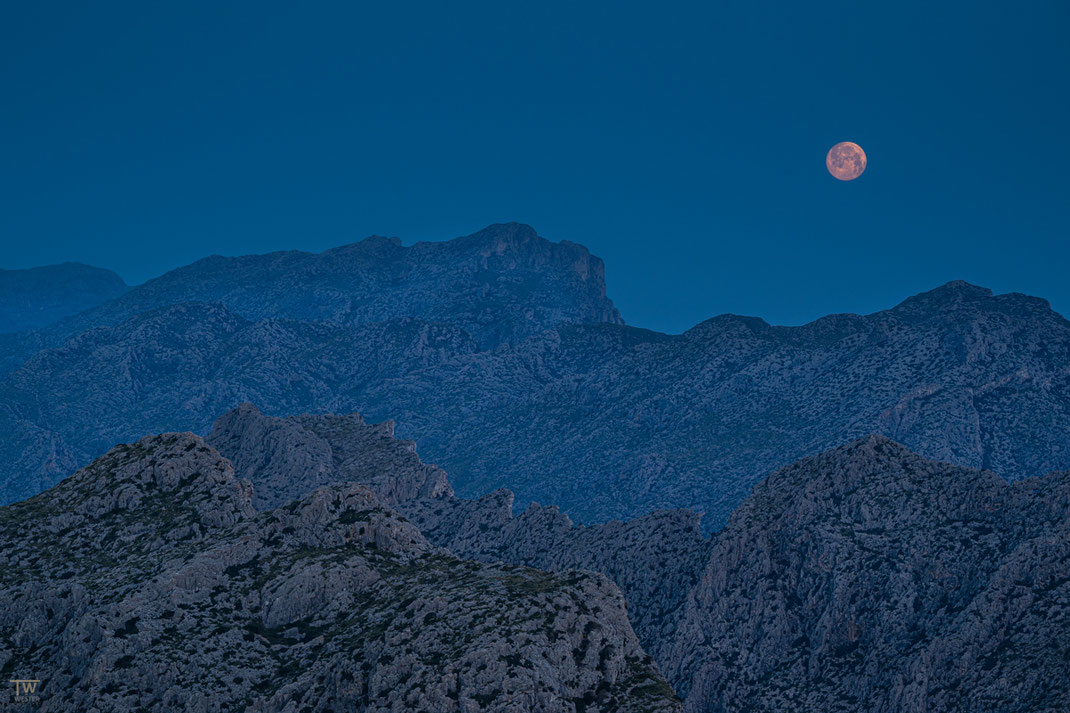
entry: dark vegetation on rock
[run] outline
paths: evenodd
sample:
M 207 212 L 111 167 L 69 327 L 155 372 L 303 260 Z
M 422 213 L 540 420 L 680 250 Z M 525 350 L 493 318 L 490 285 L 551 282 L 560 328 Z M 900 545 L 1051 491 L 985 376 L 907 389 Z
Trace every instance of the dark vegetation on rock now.
M 0 510 L 0 539 L 7 561 L 0 575 L 0 673 L 42 679 L 42 708 L 52 711 L 314 710 L 319 711 L 528 711 L 532 712 L 679 711 L 680 704 L 634 636 L 620 591 L 601 575 L 574 571 L 553 574 L 524 567 L 464 561 L 432 546 L 411 523 L 382 503 L 369 487 L 356 483 L 327 484 L 279 508 L 257 513 L 253 485 L 235 477 L 232 465 L 196 435 L 164 434 L 120 446 L 45 493 Z
M 603 573 L 618 585 L 628 602 L 628 615 L 642 645 L 684 697 L 687 711 L 1029 711 L 1056 711 L 1070 696 L 1070 551 L 1070 471 L 1009 483 L 994 473 L 927 460 L 882 436 L 870 436 L 779 470 L 758 486 L 721 531 L 703 540 L 696 515 L 686 511 L 660 511 L 630 521 L 578 527 L 555 508 L 535 505 L 514 517 L 511 492 L 501 490 L 476 500 L 459 499 L 443 489 L 433 498 L 417 497 L 399 502 L 398 508 L 432 543 L 465 558 L 564 572 L 577 568 Z M 212 433 L 222 442 L 232 440 L 227 432 L 272 427 L 299 451 L 308 432 L 326 433 L 332 449 L 350 438 L 365 444 L 363 458 L 352 449 L 347 473 L 362 472 L 371 484 L 393 469 L 403 481 L 426 471 L 405 442 L 384 438 L 372 441 L 362 434 L 372 428 L 353 416 L 304 416 L 297 419 L 272 419 L 247 406 L 220 419 Z M 310 487 L 301 469 L 284 471 L 295 459 L 291 449 L 280 462 L 258 456 L 255 467 L 246 467 L 247 452 L 223 449 L 251 479 L 285 477 L 296 494 Z

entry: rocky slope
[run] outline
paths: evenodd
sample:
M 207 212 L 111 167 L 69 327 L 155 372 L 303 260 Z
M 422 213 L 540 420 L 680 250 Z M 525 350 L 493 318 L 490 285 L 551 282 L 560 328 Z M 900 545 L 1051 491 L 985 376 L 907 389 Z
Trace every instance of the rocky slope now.
M 406 316 L 453 324 L 469 333 L 483 348 L 523 338 L 560 323 L 621 323 L 619 314 L 605 294 L 603 263 L 580 245 L 566 241 L 554 243 L 538 236 L 530 226 L 513 223 L 492 225 L 472 235 L 443 242 L 423 242 L 406 248 L 395 238 L 374 237 L 317 254 L 294 251 L 231 258 L 212 256 L 153 279 L 115 300 L 45 331 L 51 345 L 96 326 L 113 326 L 144 312 L 184 302 L 218 302 L 234 313 L 252 321 L 273 318 L 351 325 L 385 322 Z
M 1070 523 L 1070 471 L 1009 483 L 993 473 L 926 460 L 882 436 L 871 436 L 781 469 L 756 488 L 721 532 L 703 541 L 695 514 L 683 511 L 658 512 L 626 522 L 577 527 L 556 508 L 535 505 L 514 516 L 512 494 L 501 490 L 474 501 L 458 498 L 443 489 L 433 499 L 415 495 L 396 506 L 433 543 L 467 558 L 565 571 L 580 568 L 603 573 L 619 585 L 627 600 L 629 617 L 641 643 L 684 696 L 688 711 L 925 711 L 1058 711 L 1070 697 Z M 375 483 L 394 470 L 404 481 L 427 471 L 405 441 L 361 436 L 374 428 L 351 416 L 308 416 L 274 420 L 246 406 L 220 419 L 212 434 L 250 479 L 287 479 L 296 494 L 318 483 L 296 452 L 313 452 L 306 435 L 315 430 L 335 449 L 353 432 L 363 447 L 350 449 L 349 471 Z M 267 457 L 225 445 L 236 442 L 230 432 L 273 431 L 289 448 L 272 447 Z
M 517 517 L 513 513 L 513 494 L 502 489 L 477 500 L 455 498 L 444 470 L 421 462 L 412 442 L 394 438 L 392 421 L 369 426 L 359 415 L 303 415 L 282 419 L 264 415 L 251 404 L 244 404 L 219 418 L 207 440 L 235 465 L 236 471 L 254 484 L 254 492 L 268 492 L 267 506 L 304 496 L 317 487 L 334 482 L 358 482 L 368 486 L 384 502 L 394 506 L 433 543 L 461 557 L 487 563 L 500 562 L 559 572 L 581 569 L 603 573 L 619 585 L 628 602 L 630 620 L 644 647 L 652 653 L 672 635 L 675 614 L 699 576 L 709 545 L 701 536 L 698 515 L 689 511 L 661 511 L 629 521 L 577 527 L 555 507 L 533 504 Z
M 65 263 L 35 268 L 11 270 L 0 269 L 0 332 L 15 332 L 38 329 L 61 319 L 89 309 L 120 296 L 129 289 L 120 277 L 112 271 L 76 263 Z
M 52 489 L 29 500 L 0 509 L 0 540 L 8 561 L 0 571 L 0 673 L 41 680 L 40 702 L 21 705 L 27 710 L 307 711 L 675 711 L 680 706 L 632 634 L 619 591 L 602 576 L 573 572 L 558 576 L 526 568 L 461 561 L 431 546 L 414 526 L 382 504 L 371 489 L 356 483 L 327 485 L 272 511 L 256 513 L 251 483 L 236 478 L 231 464 L 199 438 L 187 433 L 150 437 L 115 449 Z
M 415 443 L 394 438 L 394 423 L 367 424 L 359 414 L 339 416 L 294 416 L 282 419 L 265 416 L 254 405 L 245 403 L 225 414 L 215 423 L 207 440 L 237 466 L 239 476 L 251 479 L 256 485 L 255 503 L 259 509 L 273 508 L 305 495 L 321 485 L 343 482 L 359 482 L 373 489 L 381 503 L 390 506 L 413 499 L 436 499 L 454 495 L 445 472 L 435 466 L 424 464 L 416 454 Z
M 799 328 L 772 327 L 757 319 L 720 316 L 676 338 L 615 325 L 568 326 L 490 354 L 468 354 L 425 369 L 400 381 L 370 386 L 365 412 L 379 418 L 383 404 L 395 405 L 400 434 L 417 439 L 422 453 L 449 471 L 458 494 L 471 497 L 508 485 L 521 501 L 553 502 L 580 522 L 632 517 L 660 507 L 687 507 L 706 512 L 706 526 L 719 527 L 755 484 L 775 468 L 871 433 L 882 433 L 926 456 L 973 467 L 990 468 L 1013 480 L 1070 466 L 1070 324 L 1041 300 L 1015 294 L 994 296 L 986 289 L 955 282 L 871 316 L 835 315 Z
M 272 320 L 252 323 L 217 305 L 189 304 L 165 308 L 139 316 L 118 327 L 92 329 L 58 349 L 41 351 L 26 366 L 0 381 L 0 421 L 5 435 L 0 440 L 0 490 L 7 502 L 23 498 L 48 487 L 115 443 L 137 438 L 140 433 L 182 429 L 206 433 L 217 416 L 241 402 L 254 401 L 279 414 L 311 410 L 350 410 L 347 404 L 371 382 L 378 383 L 415 371 L 443 358 L 476 349 L 470 337 L 458 328 L 406 319 L 384 324 L 353 327 Z
M 245 400 L 272 414 L 359 411 L 374 420 L 397 418 L 399 435 L 418 441 L 422 454 L 447 469 L 459 494 L 475 498 L 505 486 L 516 492 L 518 502 L 554 503 L 579 523 L 626 519 L 659 509 L 685 507 L 705 512 L 704 527 L 718 528 L 758 481 L 778 467 L 870 433 L 882 433 L 929 457 L 994 470 L 1012 479 L 1070 467 L 1070 325 L 1042 300 L 953 283 L 871 316 L 835 315 L 799 328 L 772 327 L 757 319 L 721 316 L 676 337 L 613 324 L 563 326 L 487 351 L 459 326 L 411 320 L 352 326 L 277 320 L 252 322 L 218 305 L 179 305 L 140 315 L 117 326 L 93 329 L 55 349 L 42 351 L 0 383 L 0 494 L 8 501 L 37 492 L 115 442 L 136 438 L 140 433 L 187 429 L 206 434 L 214 418 Z
M 682 614 L 673 651 L 662 659 L 668 676 L 687 697 L 687 711 L 766 711 L 969 712 L 1034 713 L 1065 710 L 1070 690 L 1070 471 L 1009 484 L 993 473 L 925 460 L 884 437 L 873 436 L 784 468 L 759 485 L 713 541 L 712 553 Z

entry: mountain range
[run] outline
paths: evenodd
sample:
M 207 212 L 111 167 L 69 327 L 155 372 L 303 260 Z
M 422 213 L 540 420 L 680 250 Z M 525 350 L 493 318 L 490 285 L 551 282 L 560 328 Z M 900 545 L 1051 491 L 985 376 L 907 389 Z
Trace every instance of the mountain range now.
M 1070 470 L 1010 483 L 991 471 L 960 467 L 923 458 L 883 436 L 869 436 L 782 468 L 758 485 L 720 532 L 703 539 L 695 513 L 663 510 L 629 521 L 577 527 L 554 507 L 533 505 L 514 517 L 509 491 L 498 491 L 473 502 L 453 496 L 441 470 L 421 463 L 412 442 L 393 438 L 392 424 L 368 425 L 356 415 L 270 418 L 249 404 L 221 417 L 209 438 L 254 484 L 286 482 L 289 497 L 301 497 L 325 476 L 308 462 L 328 463 L 326 480 L 361 480 L 378 493 L 412 492 L 395 507 L 433 543 L 469 560 L 526 566 L 561 573 L 578 569 L 603 573 L 619 586 L 627 601 L 629 618 L 644 649 L 652 655 L 691 711 L 1056 711 L 1070 699 L 1070 514 Z
M 321 254 L 288 253 L 244 258 L 210 258 L 147 283 L 110 302 L 22 338 L 41 348 L 0 381 L 0 422 L 8 436 L 0 445 L 0 495 L 8 502 L 39 492 L 112 445 L 151 432 L 190 430 L 204 435 L 218 415 L 246 400 L 272 415 L 357 411 L 375 420 L 396 419 L 399 434 L 418 441 L 421 453 L 447 470 L 459 495 L 474 497 L 508 486 L 520 502 L 554 503 L 580 523 L 627 519 L 661 508 L 688 508 L 703 512 L 706 531 L 720 527 L 753 486 L 778 467 L 869 434 L 881 433 L 927 456 L 970 467 L 990 468 L 1013 480 L 1070 466 L 1070 324 L 1040 299 L 1017 294 L 1001 295 L 962 282 L 951 283 L 869 316 L 833 315 L 800 327 L 772 327 L 760 319 L 723 315 L 678 336 L 624 326 L 604 293 L 601 262 L 576 245 L 549 243 L 524 226 L 509 223 L 458 240 L 405 247 L 379 237 Z
M 661 510 L 627 522 L 577 526 L 555 507 L 533 505 L 515 516 L 508 490 L 471 500 L 456 497 L 443 470 L 420 461 L 413 442 L 396 438 L 392 423 L 370 424 L 356 414 L 271 417 L 246 403 L 218 419 L 206 441 L 190 433 L 152 436 L 116 448 L 45 493 L 0 510 L 0 537 L 10 558 L 0 582 L 7 608 L 0 620 L 0 672 L 30 669 L 57 690 L 49 709 L 182 710 L 209 705 L 265 710 L 395 710 L 676 711 L 701 712 L 754 711 L 1059 711 L 1070 694 L 1070 471 L 1009 483 L 994 473 L 927 460 L 881 435 L 864 438 L 780 469 L 758 486 L 717 534 L 703 538 L 695 512 Z
M 0 673 L 15 677 L 32 670 L 38 701 L 13 701 L 16 708 L 56 711 L 337 711 L 545 711 L 549 713 L 679 711 L 681 705 L 631 631 L 620 591 L 602 575 L 575 571 L 560 576 L 528 568 L 463 561 L 435 547 L 364 485 L 350 482 L 325 485 L 279 508 L 257 511 L 250 482 L 236 477 L 232 465 L 193 433 L 155 435 L 117 447 L 47 492 L 0 510 L 0 536 L 9 564 L 0 574 Z
M 833 315 L 800 327 L 776 327 L 756 318 L 722 315 L 676 336 L 625 326 L 605 294 L 601 262 L 578 245 L 545 241 L 527 227 L 508 223 L 445 243 L 413 245 L 378 237 L 323 253 L 209 258 L 32 330 L 0 335 L 0 495 L 0 544 L 9 559 L 0 577 L 0 674 L 43 680 L 42 710 L 489 711 L 728 713 L 732 711 L 971 713 L 1064 711 L 1070 692 L 1070 325 L 1043 300 L 953 282 L 872 315 Z

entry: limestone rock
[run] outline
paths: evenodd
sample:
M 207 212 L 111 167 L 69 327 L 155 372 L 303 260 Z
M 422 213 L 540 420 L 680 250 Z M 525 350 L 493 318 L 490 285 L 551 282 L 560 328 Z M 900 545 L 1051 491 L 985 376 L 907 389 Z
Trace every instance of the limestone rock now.
M 573 571 L 557 575 L 527 568 L 462 561 L 435 548 L 404 518 L 382 504 L 372 490 L 358 483 L 327 484 L 280 508 L 255 513 L 251 484 L 235 477 L 230 463 L 192 434 L 166 434 L 116 448 L 50 491 L 0 510 L 0 538 L 9 561 L 0 574 L 0 669 L 11 676 L 40 679 L 40 704 L 22 705 L 45 711 L 410 711 L 609 712 L 680 711 L 680 704 L 632 633 L 621 592 L 603 576 Z

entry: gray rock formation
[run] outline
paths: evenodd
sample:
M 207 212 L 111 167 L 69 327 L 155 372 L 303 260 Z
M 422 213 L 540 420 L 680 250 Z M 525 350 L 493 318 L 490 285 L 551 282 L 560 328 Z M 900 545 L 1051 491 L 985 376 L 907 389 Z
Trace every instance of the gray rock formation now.
M 247 477 L 255 483 L 255 504 L 258 509 L 270 509 L 306 495 L 320 485 L 344 482 L 357 482 L 368 486 L 384 505 L 395 506 L 401 501 L 452 496 L 453 492 L 445 472 L 435 466 L 424 464 L 416 454 L 415 443 L 394 438 L 394 422 L 367 425 L 359 414 L 339 416 L 295 416 L 282 419 L 265 416 L 253 404 L 243 404 L 220 417 L 206 440 L 236 465 L 239 477 Z
M 268 507 L 304 496 L 323 484 L 354 481 L 368 486 L 384 502 L 394 507 L 423 532 L 430 542 L 463 558 L 489 563 L 500 562 L 558 572 L 579 569 L 599 572 L 611 578 L 624 593 L 629 604 L 629 618 L 645 648 L 659 646 L 671 636 L 675 615 L 700 574 L 710 544 L 701 537 L 698 515 L 689 511 L 661 511 L 629 521 L 578 527 L 555 507 L 533 504 L 514 518 L 512 493 L 503 489 L 474 501 L 454 497 L 444 470 L 422 463 L 412 442 L 394 438 L 392 422 L 368 426 L 359 415 L 304 415 L 283 419 L 266 416 L 249 403 L 224 414 L 213 427 L 208 441 L 233 463 L 238 474 L 254 483 L 254 492 L 271 492 L 263 501 Z
M 994 473 L 925 460 L 886 438 L 873 436 L 781 469 L 760 485 L 713 540 L 712 554 L 680 617 L 676 642 L 661 664 L 687 700 L 687 711 L 804 711 L 1053 713 L 1065 709 L 1070 694 L 1070 472 L 1060 472 L 1010 485 Z
M 10 270 L 0 269 L 0 332 L 17 332 L 39 329 L 68 316 L 96 307 L 125 293 L 129 288 L 117 274 L 112 271 L 77 263 L 64 263 L 34 268 Z
M 473 501 L 447 495 L 403 500 L 396 507 L 435 544 L 467 558 L 565 571 L 580 568 L 603 573 L 619 585 L 628 602 L 628 615 L 641 643 L 685 697 L 688 711 L 925 711 L 1057 711 L 1070 697 L 1070 536 L 1070 471 L 1009 484 L 994 473 L 925 460 L 884 437 L 871 436 L 780 470 L 756 488 L 722 531 L 703 541 L 695 514 L 683 511 L 658 512 L 628 522 L 578 527 L 554 507 L 533 505 L 514 517 L 512 493 L 502 490 Z M 249 477 L 288 478 L 297 492 L 310 486 L 303 468 L 284 470 L 298 460 L 290 455 L 277 463 L 259 458 Z M 365 478 L 382 483 L 392 453 L 404 444 L 364 440 Z M 333 446 L 352 417 L 304 416 Z M 241 419 L 230 413 L 213 430 L 221 437 Z M 306 447 L 297 430 L 290 436 L 295 450 Z M 233 458 L 241 465 L 249 455 L 235 450 Z M 400 473 L 421 472 L 409 462 Z
M 7 560 L 0 576 L 0 671 L 9 677 L 40 679 L 39 703 L 15 704 L 14 710 L 91 711 L 530 711 L 534 712 L 679 711 L 679 703 L 642 650 L 629 626 L 621 593 L 603 576 L 577 572 L 555 575 L 526 568 L 461 561 L 432 547 L 412 524 L 382 504 L 369 488 L 353 483 L 324 486 L 280 508 L 257 514 L 251 483 L 235 478 L 232 466 L 201 439 L 188 433 L 151 437 L 115 449 L 47 492 L 0 510 L 0 538 Z

